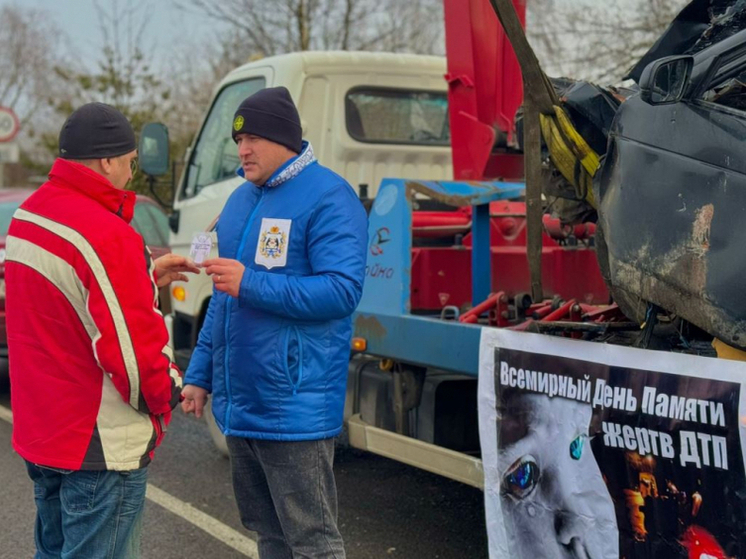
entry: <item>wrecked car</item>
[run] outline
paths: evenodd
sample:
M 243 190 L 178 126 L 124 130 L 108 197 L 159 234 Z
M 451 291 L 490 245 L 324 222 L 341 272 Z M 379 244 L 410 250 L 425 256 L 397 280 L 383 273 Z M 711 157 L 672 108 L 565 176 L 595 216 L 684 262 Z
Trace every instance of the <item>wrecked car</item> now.
M 626 76 L 636 83 L 630 88 L 603 88 L 594 84 L 561 78 L 550 80 L 572 127 L 561 130 L 542 115 L 542 134 L 545 159 L 543 191 L 551 211 L 565 224 L 597 222 L 596 243 L 600 269 L 614 300 L 628 317 L 647 324 L 654 323 L 658 308 L 697 327 L 732 346 L 746 350 L 746 298 L 741 293 L 746 262 L 741 250 L 746 238 L 739 228 L 746 214 L 746 0 L 693 0 L 684 8 L 662 36 Z
M 746 6 L 746 1 L 696 0 L 688 5 L 630 74 L 641 90 L 621 104 L 611 124 L 606 152 L 593 182 L 600 237 L 598 244 L 599 263 L 615 300 L 629 317 L 644 323 L 654 304 L 686 320 L 732 346 L 746 348 L 746 297 L 742 294 L 746 259 L 743 251 L 746 235 L 740 227 L 746 217 Z

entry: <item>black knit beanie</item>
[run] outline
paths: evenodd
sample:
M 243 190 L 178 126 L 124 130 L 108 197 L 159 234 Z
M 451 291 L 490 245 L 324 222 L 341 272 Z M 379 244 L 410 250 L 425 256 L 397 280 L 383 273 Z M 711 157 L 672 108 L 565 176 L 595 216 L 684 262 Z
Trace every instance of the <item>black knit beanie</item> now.
M 62 127 L 59 137 L 59 157 L 66 159 L 76 159 L 80 160 L 113 157 L 124 155 L 136 149 L 136 138 L 131 125 L 125 116 L 112 106 L 102 103 L 89 103 L 79 108 L 70 115 Z
M 286 87 L 264 88 L 247 98 L 241 103 L 234 116 L 232 134 L 235 142 L 237 134 L 245 133 L 255 135 L 285 146 L 296 153 L 300 153 L 302 148 L 302 131 L 299 114 Z

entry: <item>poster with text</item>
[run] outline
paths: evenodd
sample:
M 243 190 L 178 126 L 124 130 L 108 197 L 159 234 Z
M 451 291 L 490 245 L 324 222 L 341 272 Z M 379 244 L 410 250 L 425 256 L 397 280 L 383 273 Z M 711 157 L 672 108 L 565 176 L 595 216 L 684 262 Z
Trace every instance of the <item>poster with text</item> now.
M 746 558 L 746 477 L 744 471 L 744 440 L 746 363 L 625 347 L 494 329 L 483 329 L 480 353 L 479 403 L 481 445 L 485 474 L 485 499 L 491 559 L 537 558 L 646 559 L 711 559 Z

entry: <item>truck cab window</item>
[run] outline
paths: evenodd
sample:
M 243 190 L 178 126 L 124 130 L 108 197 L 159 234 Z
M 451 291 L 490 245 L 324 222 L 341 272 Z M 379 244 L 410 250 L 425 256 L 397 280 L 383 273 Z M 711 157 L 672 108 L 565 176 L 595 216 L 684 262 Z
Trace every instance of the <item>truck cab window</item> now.
M 190 158 L 184 190 L 181 197 L 186 198 L 194 196 L 204 187 L 224 179 L 234 176 L 239 164 L 236 148 L 231 136 L 231 125 L 235 111 L 245 98 L 265 87 L 265 78 L 258 77 L 228 85 L 218 95 L 206 120 Z
M 347 130 L 352 138 L 361 142 L 450 146 L 447 94 L 443 92 L 417 91 L 379 88 L 357 88 L 347 93 L 345 101 L 345 114 Z

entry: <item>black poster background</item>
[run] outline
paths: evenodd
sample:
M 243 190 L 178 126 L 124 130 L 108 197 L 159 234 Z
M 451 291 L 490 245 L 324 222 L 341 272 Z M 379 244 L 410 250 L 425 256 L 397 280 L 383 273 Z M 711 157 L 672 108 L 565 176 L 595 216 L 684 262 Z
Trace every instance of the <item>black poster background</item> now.
M 702 373 L 698 371 L 680 371 L 681 375 L 606 365 L 570 358 L 497 348 L 495 352 L 495 388 L 498 417 L 498 452 L 502 451 L 501 438 L 507 438 L 505 431 L 511 423 L 506 415 L 511 411 L 506 405 L 506 395 L 522 389 L 502 386 L 500 380 L 501 361 L 514 368 L 567 376 L 579 380 L 590 380 L 592 401 L 598 379 L 602 379 L 611 387 L 630 388 L 637 401 L 637 409 L 633 411 L 597 407 L 593 408 L 590 432 L 591 447 L 604 479 L 615 508 L 620 540 L 620 557 L 626 559 L 690 557 L 682 542 L 684 533 L 692 524 L 703 528 L 713 535 L 728 557 L 746 557 L 746 483 L 739 431 L 739 406 L 740 384 L 694 376 Z M 602 422 L 612 422 L 671 434 L 675 450 L 674 458 L 655 457 L 652 471 L 657 487 L 658 497 L 646 497 L 640 510 L 644 513 L 647 535 L 643 538 L 633 530 L 630 507 L 625 496 L 625 489 L 631 491 L 640 486 L 640 470 L 632 465 L 639 464 L 626 449 L 605 447 L 603 441 Z M 641 413 L 644 387 L 654 387 L 658 393 L 723 403 L 725 412 L 725 427 Z M 709 466 L 680 463 L 680 434 L 681 430 L 725 437 L 727 441 L 728 471 Z M 696 491 L 702 498 L 696 517 L 692 516 L 693 495 Z

